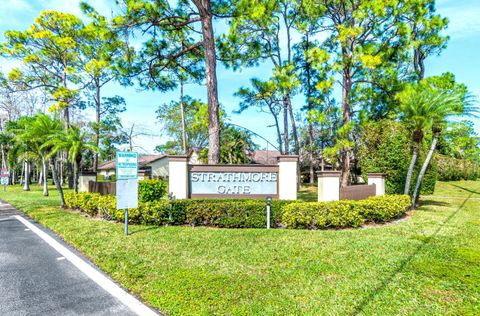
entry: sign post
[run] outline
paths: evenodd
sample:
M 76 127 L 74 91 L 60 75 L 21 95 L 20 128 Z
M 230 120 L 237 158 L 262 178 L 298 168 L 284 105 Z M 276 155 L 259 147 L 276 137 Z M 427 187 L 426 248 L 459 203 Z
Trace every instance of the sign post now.
M 7 168 L 1 168 L 0 171 L 0 184 L 4 186 L 4 191 L 6 191 L 6 187 L 9 183 L 9 178 L 10 174 Z
M 116 206 L 118 210 L 123 209 L 125 210 L 125 235 L 128 235 L 128 208 L 138 208 L 138 153 L 128 152 L 117 152 L 116 157 Z

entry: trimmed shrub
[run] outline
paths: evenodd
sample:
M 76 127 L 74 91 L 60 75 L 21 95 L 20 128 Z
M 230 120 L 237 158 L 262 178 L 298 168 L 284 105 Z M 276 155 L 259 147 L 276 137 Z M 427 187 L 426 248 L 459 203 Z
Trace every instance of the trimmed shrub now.
M 365 200 L 357 201 L 357 205 L 360 209 L 359 211 L 362 217 L 368 222 L 374 222 L 378 223 L 390 221 L 393 219 L 400 217 L 410 208 L 412 202 L 410 197 L 406 195 L 386 195 L 384 196 L 377 196 L 371 197 Z
M 404 214 L 410 208 L 411 202 L 410 197 L 402 195 L 394 195 L 390 196 L 384 196 L 372 197 L 368 199 L 359 201 L 309 202 L 311 203 L 300 203 L 283 206 L 282 222 L 289 228 L 320 229 L 331 228 L 335 228 L 358 227 L 366 222 L 385 222 L 396 218 Z
M 158 225 L 178 225 L 207 226 L 231 228 L 264 228 L 266 224 L 266 205 L 264 200 L 228 199 L 194 199 L 169 201 L 164 199 L 150 202 L 140 202 L 138 208 L 129 210 L 129 222 L 135 224 Z M 409 196 L 388 196 L 372 197 L 366 200 L 358 201 L 312 202 L 303 203 L 295 201 L 283 201 L 273 200 L 271 206 L 271 227 L 281 227 L 313 229 L 336 228 L 357 227 L 366 222 L 383 222 L 391 220 L 400 216 L 408 210 L 411 202 Z M 114 196 L 102 196 L 96 193 L 65 193 L 67 207 L 82 210 L 92 216 L 100 215 L 109 220 L 124 221 L 124 210 L 116 210 L 116 201 Z
M 162 199 L 162 198 L 166 197 L 167 193 L 167 182 L 160 180 L 142 180 L 138 182 L 138 188 L 139 202 L 150 202 Z

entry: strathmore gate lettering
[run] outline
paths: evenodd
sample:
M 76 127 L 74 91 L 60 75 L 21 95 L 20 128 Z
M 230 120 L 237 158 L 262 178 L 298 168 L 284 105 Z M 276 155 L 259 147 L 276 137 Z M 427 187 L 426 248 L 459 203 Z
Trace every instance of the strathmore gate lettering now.
M 252 194 L 257 195 L 277 195 L 277 188 L 278 174 L 275 172 L 190 172 L 190 186 L 191 194 L 196 195 L 209 195 L 213 194 L 228 195 L 248 195 Z
M 169 193 L 177 199 L 200 198 L 235 198 L 262 199 L 269 198 L 287 200 L 297 200 L 297 172 L 298 156 L 291 156 L 283 155 L 278 157 L 278 163 L 266 165 L 262 164 L 222 165 L 189 164 L 189 156 L 184 155 L 180 156 L 169 156 Z

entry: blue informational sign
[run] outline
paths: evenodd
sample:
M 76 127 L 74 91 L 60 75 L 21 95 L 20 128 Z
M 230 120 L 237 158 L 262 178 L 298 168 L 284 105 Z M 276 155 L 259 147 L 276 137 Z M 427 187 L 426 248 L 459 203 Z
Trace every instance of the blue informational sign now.
M 116 157 L 116 180 L 127 180 L 138 179 L 138 153 L 130 152 L 117 152 Z

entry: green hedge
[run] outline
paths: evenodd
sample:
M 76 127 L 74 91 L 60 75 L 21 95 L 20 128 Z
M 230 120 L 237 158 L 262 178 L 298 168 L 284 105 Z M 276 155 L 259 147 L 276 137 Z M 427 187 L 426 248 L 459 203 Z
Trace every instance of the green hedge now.
M 138 189 L 139 201 L 144 202 L 150 202 L 154 201 L 159 200 L 167 196 L 167 185 L 166 181 L 158 180 L 142 180 L 138 182 Z
M 456 159 L 448 156 L 437 154 L 435 160 L 438 166 L 438 179 L 442 181 L 474 180 L 480 178 L 480 165 L 474 162 L 468 160 Z
M 286 205 L 283 209 L 283 214 L 282 219 L 285 225 L 289 228 L 317 229 L 334 228 L 359 227 L 366 222 L 385 222 L 399 217 L 404 214 L 410 208 L 411 202 L 410 197 L 403 195 L 388 195 L 386 196 L 372 197 L 365 200 L 357 201 L 312 202 L 308 203 L 298 203 L 294 205 Z
M 363 125 L 360 130 L 361 137 L 358 152 L 359 165 L 361 170 L 362 176 L 367 179 L 367 173 L 386 173 L 386 194 L 403 194 L 408 170 L 412 155 L 411 140 L 411 135 L 408 129 L 398 122 L 389 120 L 381 120 Z M 421 186 L 421 194 L 433 194 L 437 178 L 437 170 L 436 161 L 434 159 L 428 167 Z M 429 149 L 429 142 L 424 142 L 421 147 L 420 154 L 416 163 L 412 179 L 411 191 L 413 191 L 419 172 Z
M 136 224 L 159 225 L 179 225 L 206 226 L 230 228 L 262 228 L 266 226 L 266 207 L 264 200 L 210 199 L 194 199 L 169 201 L 164 199 L 147 202 L 140 202 L 138 208 L 129 210 L 129 222 Z M 360 201 L 315 202 L 303 203 L 295 201 L 272 201 L 271 210 L 271 227 L 305 228 L 310 229 L 356 227 L 366 222 L 383 222 L 391 220 L 405 213 L 411 204 L 408 196 L 382 196 Z M 81 210 L 92 216 L 101 216 L 110 220 L 124 221 L 124 210 L 116 210 L 115 196 L 102 196 L 96 193 L 65 193 L 66 207 Z

